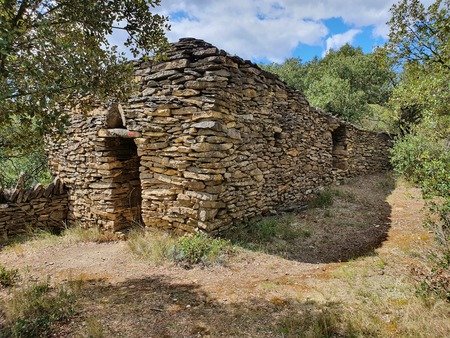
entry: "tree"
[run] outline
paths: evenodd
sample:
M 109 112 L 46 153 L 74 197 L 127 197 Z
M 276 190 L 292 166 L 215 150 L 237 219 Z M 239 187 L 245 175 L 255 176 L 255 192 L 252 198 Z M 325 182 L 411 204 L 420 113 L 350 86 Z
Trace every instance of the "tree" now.
M 304 91 L 305 87 L 304 81 L 307 73 L 307 68 L 302 64 L 302 60 L 299 58 L 288 58 L 281 64 L 276 63 L 272 63 L 267 65 L 260 64 L 260 67 L 270 72 L 278 75 L 290 86 L 297 89 Z
M 385 105 L 390 96 L 395 76 L 388 62 L 382 62 L 380 55 L 376 52 L 364 54 L 361 48 L 356 48 L 347 44 L 336 51 L 330 50 L 324 58 L 320 59 L 316 57 L 311 61 L 302 64 L 300 59 L 287 59 L 282 65 L 272 64 L 262 67 L 277 74 L 291 86 L 303 91 L 312 104 L 351 122 L 358 122 L 363 118 L 373 113 L 371 105 Z
M 389 41 L 386 47 L 389 54 L 403 70 L 402 81 L 394 92 L 391 103 L 400 115 L 402 110 L 414 108 L 419 116 L 428 116 L 427 121 L 433 121 L 437 124 L 435 132 L 439 133 L 441 138 L 449 138 L 450 134 L 450 92 L 449 88 L 450 76 L 450 0 L 438 0 L 427 9 L 417 0 L 403 0 L 391 8 L 392 17 L 389 22 L 390 28 Z
M 132 64 L 124 62 L 126 58 L 109 45 L 108 36 L 115 30 L 125 31 L 128 37 L 125 43 L 136 57 L 142 49 L 145 52 L 154 52 L 167 44 L 163 29 L 168 28 L 166 17 L 151 13 L 151 9 L 160 4 L 159 0 L 0 0 L 0 148 L 9 149 L 20 146 L 28 148 L 27 135 L 9 135 L 9 130 L 19 125 L 23 129 L 28 130 L 28 135 L 39 135 L 55 127 L 62 129 L 67 122 L 66 110 L 77 106 L 83 108 L 88 107 L 91 99 L 104 101 L 124 98 L 131 89 Z

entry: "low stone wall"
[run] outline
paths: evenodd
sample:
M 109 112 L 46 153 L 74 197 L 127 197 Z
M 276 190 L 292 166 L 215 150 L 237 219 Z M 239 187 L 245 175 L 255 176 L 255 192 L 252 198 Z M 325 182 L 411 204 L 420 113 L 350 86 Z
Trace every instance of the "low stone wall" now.
M 61 229 L 65 226 L 65 222 L 67 215 L 68 197 L 61 180 L 57 178 L 45 188 L 42 184 L 38 184 L 32 189 L 25 189 L 20 187 L 10 190 L 0 191 L 0 237 L 5 239 L 10 236 L 22 233 L 27 231 L 31 228 L 35 229 L 39 227 L 46 228 Z
M 172 45 L 165 61 L 157 63 L 142 61 L 136 62 L 136 81 L 141 88 L 125 103 L 97 108 L 85 117 L 72 111 L 72 125 L 63 139 L 49 143 L 50 166 L 69 188 L 69 222 L 80 220 L 86 223 L 116 230 L 132 222 L 141 221 L 148 227 L 156 226 L 191 231 L 197 228 L 210 232 L 217 232 L 262 214 L 298 204 L 323 187 L 343 178 L 383 170 L 389 166 L 388 156 L 390 141 L 387 135 L 363 131 L 320 110 L 310 106 L 302 93 L 289 87 L 276 76 L 261 69 L 255 64 L 231 55 L 203 41 L 194 39 L 183 39 Z

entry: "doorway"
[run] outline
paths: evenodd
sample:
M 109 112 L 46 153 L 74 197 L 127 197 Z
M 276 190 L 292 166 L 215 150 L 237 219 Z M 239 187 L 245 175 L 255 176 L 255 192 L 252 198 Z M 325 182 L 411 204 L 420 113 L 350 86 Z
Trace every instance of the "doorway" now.
M 141 205 L 142 201 L 141 184 L 139 173 L 140 159 L 137 152 L 137 146 L 132 138 L 113 137 L 104 139 L 108 150 L 108 156 L 114 161 L 114 165 L 111 171 L 111 200 L 115 221 L 115 230 L 137 224 L 142 224 L 141 219 Z
M 345 170 L 347 169 L 348 163 L 347 134 L 345 125 L 341 125 L 336 129 L 332 132 L 332 140 L 333 144 L 332 151 L 333 167 L 338 169 Z

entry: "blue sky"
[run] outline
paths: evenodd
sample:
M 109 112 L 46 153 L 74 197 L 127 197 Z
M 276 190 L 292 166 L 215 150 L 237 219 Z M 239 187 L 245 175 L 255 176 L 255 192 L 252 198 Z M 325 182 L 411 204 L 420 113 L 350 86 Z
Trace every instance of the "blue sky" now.
M 337 49 L 346 43 L 362 47 L 365 52 L 370 52 L 375 46 L 382 45 L 386 40 L 389 29 L 386 23 L 390 17 L 389 9 L 397 0 L 200 0 L 162 0 L 160 6 L 154 12 L 168 16 L 172 27 L 167 34 L 170 42 L 174 42 L 183 37 L 193 37 L 202 39 L 230 53 L 257 62 L 281 62 L 290 57 L 299 57 L 305 61 L 311 60 L 315 55 L 322 57 L 330 48 Z M 420 0 L 428 7 L 435 0 Z

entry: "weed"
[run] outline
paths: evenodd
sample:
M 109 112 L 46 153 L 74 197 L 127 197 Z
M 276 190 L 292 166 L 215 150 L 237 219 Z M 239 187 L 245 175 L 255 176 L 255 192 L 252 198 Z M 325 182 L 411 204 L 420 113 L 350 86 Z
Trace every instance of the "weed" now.
M 5 250 L 13 252 L 18 256 L 23 256 L 24 252 L 22 244 L 26 242 L 33 242 L 34 245 L 41 245 L 46 246 L 54 242 L 58 238 L 52 229 L 42 228 L 34 228 L 30 226 L 27 226 L 22 233 L 13 236 L 9 238 L 0 240 L 0 247 L 4 247 Z
M 201 264 L 206 265 L 223 262 L 226 256 L 234 250 L 229 241 L 223 239 L 210 237 L 200 231 L 194 234 L 186 235 L 177 239 L 171 235 L 161 231 L 153 231 L 149 234 L 136 233 L 128 236 L 127 244 L 131 252 L 138 257 L 142 259 L 146 259 L 158 264 L 171 260 L 177 262 L 183 262 L 189 264 Z
M 67 229 L 63 231 L 62 236 L 62 240 L 68 244 L 72 244 L 80 242 L 95 242 L 99 243 L 106 242 L 117 241 L 118 239 L 117 235 L 109 231 L 103 231 L 98 227 L 94 227 L 86 229 L 79 226 L 75 226 Z
M 0 287 L 10 287 L 12 286 L 18 281 L 19 277 L 18 270 L 16 269 L 8 269 L 0 264 Z
M 226 255 L 232 252 L 232 247 L 229 241 L 218 238 L 212 238 L 201 232 L 194 233 L 196 234 L 182 237 L 176 242 L 175 249 L 173 253 L 173 256 L 176 261 L 185 262 L 189 264 L 196 264 L 201 263 L 206 265 L 216 263 L 221 263 Z
M 348 203 L 352 203 L 356 201 L 357 199 L 356 194 L 353 192 L 346 190 L 341 189 L 333 191 L 334 196 L 338 197 L 342 200 Z
M 278 280 L 270 281 L 266 280 L 268 281 L 266 281 L 259 283 L 259 287 L 266 290 L 274 290 L 272 291 L 279 289 L 282 284 L 283 284 L 282 282 Z
M 224 234 L 226 238 L 230 239 L 232 243 L 250 250 L 261 251 L 269 253 L 276 253 L 282 255 L 286 255 L 286 251 L 294 241 L 303 238 L 309 238 L 312 234 L 310 229 L 297 222 L 295 216 L 291 214 L 287 214 L 277 217 L 269 217 L 265 218 L 260 221 L 247 224 L 243 226 L 233 229 Z
M 127 242 L 129 249 L 135 256 L 152 262 L 156 264 L 160 264 L 170 259 L 175 247 L 176 240 L 173 236 L 161 231 L 153 231 L 153 232 L 146 234 L 136 232 L 129 234 Z
M 16 242 L 14 243 L 13 243 L 9 246 L 7 248 L 8 251 L 12 252 L 18 257 L 23 257 L 25 253 L 22 244 Z
M 421 282 L 416 293 L 426 299 L 430 294 L 434 294 L 436 296 L 449 302 L 450 302 L 450 252 L 446 252 L 442 257 L 438 257 L 434 256 L 431 260 L 432 267 L 430 272 L 419 272 Z M 418 271 L 416 269 L 416 274 Z
M 301 237 L 308 237 L 311 235 L 311 231 L 303 227 L 299 224 L 295 222 L 295 216 L 290 214 L 286 214 L 280 217 L 268 217 L 258 222 L 247 224 L 246 226 L 236 230 L 234 229 L 232 233 L 226 235 L 234 241 L 244 243 L 266 243 L 271 241 L 275 238 L 285 240 L 289 240 Z
M 328 210 L 326 210 L 323 215 L 323 216 L 328 218 L 333 217 L 334 213 L 332 211 Z
M 312 337 L 353 337 L 357 336 L 357 332 L 353 327 L 350 322 L 343 322 L 339 310 L 331 306 L 329 307 L 322 307 L 316 310 L 305 311 L 299 315 L 300 314 L 290 314 L 282 319 L 279 325 L 279 329 L 283 336 L 284 337 Z
M 335 194 L 334 192 L 328 189 L 326 189 L 317 194 L 314 199 L 312 199 L 309 203 L 309 207 L 314 208 L 325 208 L 330 207 L 333 203 L 333 197 Z
M 86 332 L 88 337 L 91 338 L 102 338 L 105 336 L 103 324 L 97 319 L 91 317 L 86 320 Z
M 376 261 L 376 266 L 382 269 L 386 267 L 386 262 L 384 260 L 380 259 Z
M 38 337 L 49 336 L 56 323 L 63 322 L 75 313 L 75 304 L 76 296 L 72 289 L 67 285 L 63 285 L 53 289 L 50 287 L 48 282 L 32 285 L 16 292 L 11 299 L 5 303 L 6 325 L 3 337 Z
M 380 180 L 377 184 L 377 188 L 378 186 L 382 191 L 387 192 L 389 192 L 396 188 L 395 187 L 396 182 L 392 175 L 387 175 L 384 179 Z

